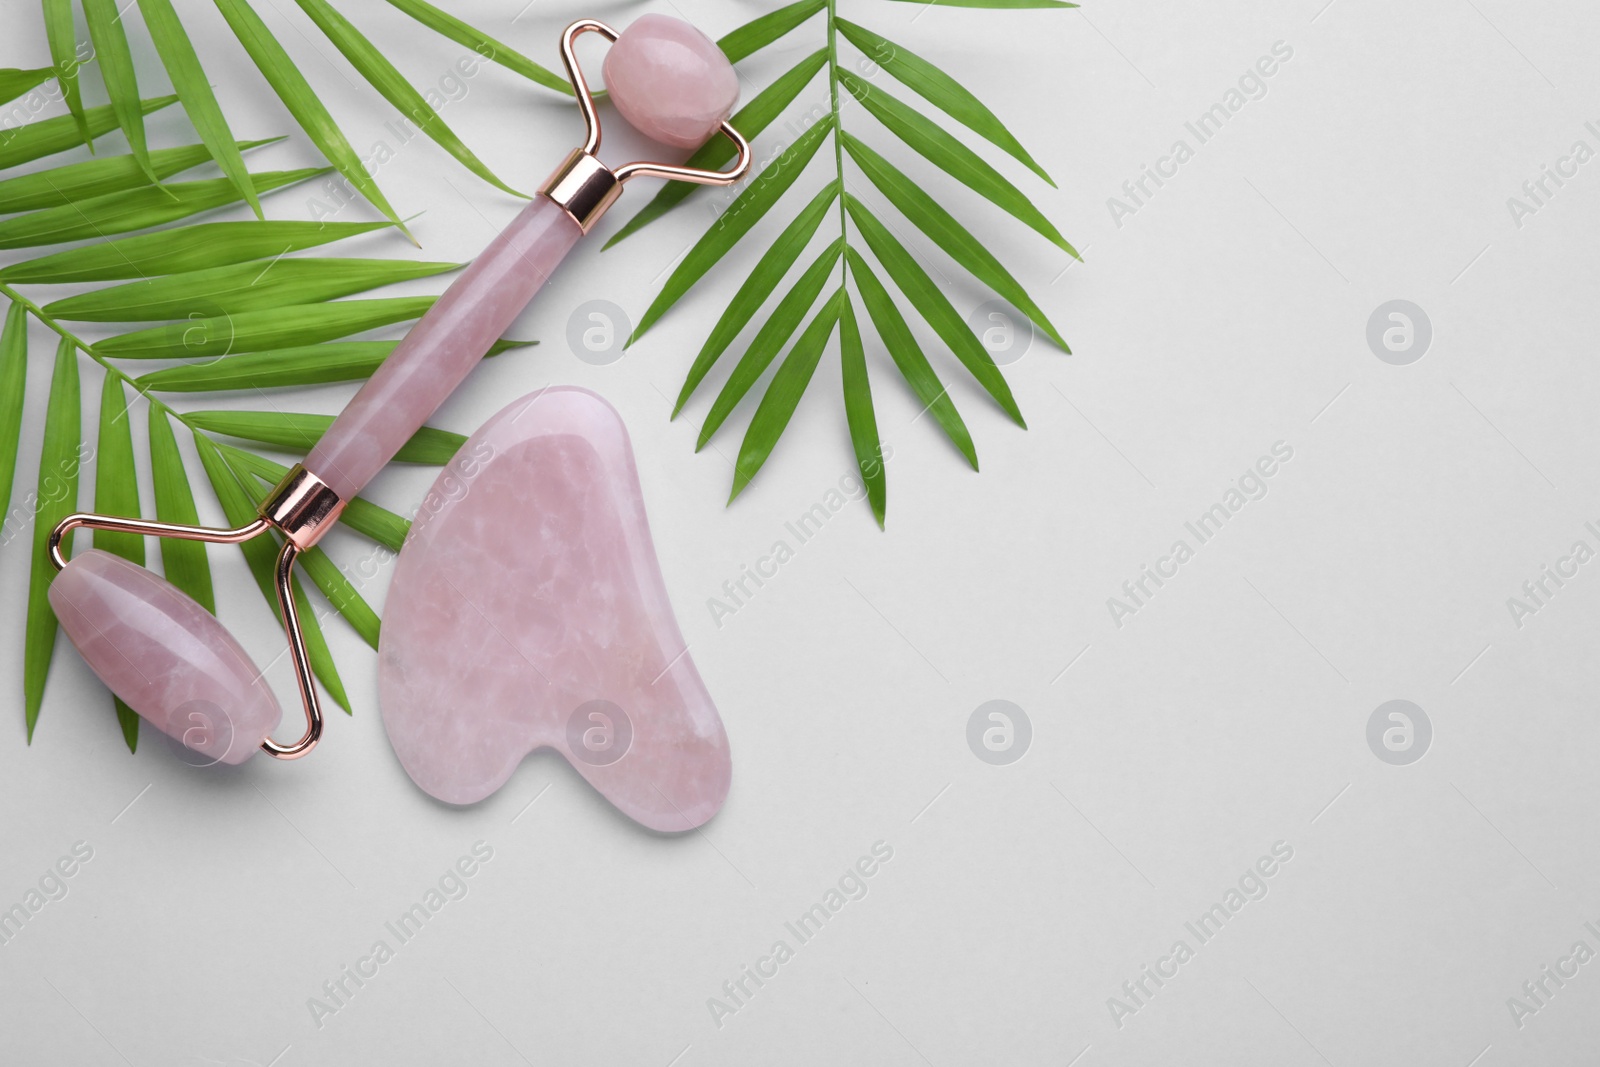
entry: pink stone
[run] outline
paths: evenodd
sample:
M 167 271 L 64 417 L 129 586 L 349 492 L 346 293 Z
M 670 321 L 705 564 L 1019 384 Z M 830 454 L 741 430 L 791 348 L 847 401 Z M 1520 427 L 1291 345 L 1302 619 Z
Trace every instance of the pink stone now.
M 582 232 L 569 214 L 544 195 L 536 196 L 450 287 L 364 385 L 307 456 L 305 466 L 344 500 L 355 496 L 447 398 L 514 321 L 580 237 Z
M 679 831 L 701 826 L 719 810 L 732 780 L 728 742 L 720 718 L 686 648 L 672 611 L 653 546 L 629 438 L 617 412 L 600 397 L 584 389 L 555 386 L 513 402 L 469 439 L 426 496 L 399 560 L 387 600 L 380 649 L 379 695 L 386 730 L 401 763 L 420 788 L 446 803 L 471 804 L 496 792 L 530 751 L 552 747 L 622 812 L 654 830 Z
M 645 14 L 634 21 L 607 51 L 602 70 L 607 89 L 620 114 L 642 133 L 659 142 L 686 150 L 700 147 L 729 117 L 740 96 L 737 76 L 727 58 L 711 39 L 687 22 L 659 14 Z
M 249 758 L 281 720 L 280 704 L 245 651 L 214 616 L 169 582 L 130 562 L 99 549 L 78 553 L 50 585 L 48 596 L 62 627 L 90 667 L 114 693 L 153 726 L 216 761 L 237 765 Z

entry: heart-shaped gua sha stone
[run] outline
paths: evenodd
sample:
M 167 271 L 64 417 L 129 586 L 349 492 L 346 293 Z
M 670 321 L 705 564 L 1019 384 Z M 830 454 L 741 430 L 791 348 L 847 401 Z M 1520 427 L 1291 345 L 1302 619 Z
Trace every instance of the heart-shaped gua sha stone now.
M 404 768 L 421 789 L 446 803 L 471 804 L 497 791 L 528 752 L 553 747 L 622 812 L 655 831 L 683 831 L 702 825 L 719 810 L 731 782 L 731 762 L 725 730 L 679 631 L 657 562 L 629 439 L 619 415 L 604 399 L 584 389 L 554 386 L 513 402 L 475 433 L 440 474 L 412 526 L 389 590 L 380 646 L 380 700 L 387 733 Z

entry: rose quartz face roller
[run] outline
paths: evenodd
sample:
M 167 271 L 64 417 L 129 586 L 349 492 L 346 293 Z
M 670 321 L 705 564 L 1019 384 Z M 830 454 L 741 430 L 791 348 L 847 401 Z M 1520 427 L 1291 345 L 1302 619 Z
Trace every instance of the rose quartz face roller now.
M 48 595 L 63 629 L 89 665 L 113 692 L 151 724 L 217 762 L 242 763 L 258 748 L 279 759 L 295 759 L 308 753 L 320 740 L 322 718 L 290 583 L 296 560 L 332 528 L 347 501 L 359 493 L 461 382 L 534 296 L 575 243 L 594 226 L 631 178 L 645 176 L 716 185 L 734 184 L 750 169 L 748 142 L 726 121 L 739 97 L 736 75 L 714 43 L 686 22 L 646 14 L 620 34 L 595 19 L 574 22 L 562 36 L 562 56 L 588 129 L 585 143 L 568 155 L 522 212 L 459 277 L 352 399 L 309 454 L 262 503 L 255 522 L 225 530 L 87 514 L 69 515 L 51 534 L 48 552 L 58 571 Z M 212 615 L 168 582 L 118 556 L 94 549 L 67 560 L 65 540 L 78 527 L 236 544 L 264 534 L 281 537 L 275 584 L 307 725 L 301 738 L 287 745 L 271 739 L 282 710 L 246 652 Z M 719 131 L 736 145 L 739 155 L 730 170 L 717 172 L 653 162 L 632 162 L 612 170 L 597 158 L 602 128 L 575 53 L 575 41 L 587 32 L 614 42 L 603 68 L 617 110 L 642 132 L 673 147 L 694 148 Z

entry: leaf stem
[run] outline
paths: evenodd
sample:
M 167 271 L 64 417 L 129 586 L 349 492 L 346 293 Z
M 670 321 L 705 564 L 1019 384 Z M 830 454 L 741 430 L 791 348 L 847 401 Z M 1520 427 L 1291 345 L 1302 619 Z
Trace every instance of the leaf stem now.
M 180 412 L 158 398 L 149 391 L 140 387 L 136 379 L 114 365 L 105 357 L 94 350 L 90 344 L 62 325 L 37 304 L 7 283 L 0 282 L 0 294 L 24 308 L 50 330 L 71 343 L 105 371 L 133 388 L 136 393 L 170 417 L 175 418 L 193 434 L 199 435 L 203 432 Z
M 837 31 L 837 0 L 827 0 L 826 12 L 828 64 L 830 103 L 833 125 L 831 136 L 834 143 L 836 163 L 836 178 L 838 186 L 838 207 L 841 240 L 847 247 L 849 242 L 848 236 L 842 141 L 843 131 L 840 112 Z M 840 255 L 841 283 L 842 287 L 848 278 L 848 256 Z

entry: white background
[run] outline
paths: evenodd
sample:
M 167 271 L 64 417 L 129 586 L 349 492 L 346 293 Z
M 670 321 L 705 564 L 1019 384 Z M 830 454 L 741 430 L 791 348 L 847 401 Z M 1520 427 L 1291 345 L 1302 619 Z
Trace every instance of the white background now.
M 1059 193 L 971 137 L 1086 253 L 1083 265 L 942 177 L 928 185 L 1008 263 L 1074 345 L 1071 357 L 1040 340 L 1007 373 L 1031 428 L 1016 429 L 923 333 L 978 446 L 983 473 L 966 469 L 870 339 L 879 424 L 891 448 L 887 533 L 858 501 L 836 515 L 748 604 L 718 626 L 706 604 L 852 468 L 834 355 L 827 358 L 787 435 L 752 489 L 723 509 L 749 401 L 709 450 L 691 451 L 722 370 L 675 423 L 666 415 L 698 344 L 766 242 L 754 239 L 616 364 L 589 366 L 566 347 L 568 315 L 598 297 L 638 315 L 710 215 L 688 211 L 605 253 L 588 241 L 518 324 L 543 344 L 485 365 L 433 421 L 467 432 L 513 397 L 555 381 L 603 393 L 630 425 L 667 588 L 732 740 L 736 776 L 725 810 L 702 831 L 675 838 L 642 832 L 549 754 L 530 759 L 498 795 L 468 811 L 441 807 L 413 787 L 390 753 L 375 703 L 375 658 L 344 625 L 328 627 L 355 704 L 309 760 L 219 773 L 186 768 L 153 733 L 129 756 L 102 690 L 63 641 L 34 743 L 25 745 L 20 681 L 26 549 L 0 552 L 0 907 L 14 904 L 79 840 L 94 857 L 0 954 L 4 1062 L 118 1063 L 1075 1064 L 1569 1064 L 1592 1056 L 1600 1011 L 1600 962 L 1590 962 L 1519 1029 L 1506 1002 L 1600 923 L 1595 712 L 1600 563 L 1590 563 L 1519 629 L 1505 603 L 1599 519 L 1594 225 L 1600 214 L 1600 162 L 1591 162 L 1518 228 L 1506 202 L 1600 121 L 1599 16 L 1577 4 L 1458 0 L 1094 4 L 1084 12 L 994 13 L 845 0 L 842 12 L 948 68 L 990 104 L 1059 183 Z M 575 110 L 505 71 L 486 69 L 445 117 L 501 176 L 529 188 L 579 137 Z M 468 259 L 518 207 L 419 139 L 378 175 L 432 258 Z M 1269 486 L 1120 628 L 1105 604 L 1279 440 L 1294 449 Z M 455 900 L 319 1028 L 307 1004 L 480 839 L 495 852 Z M 289 3 L 257 4 L 364 152 L 394 116 Z M 1294 56 L 1155 196 L 1116 226 L 1107 204 L 1279 40 Z M 1119 1027 L 1107 1001 L 1157 959 L 1277 841 L 1294 849 L 1269 886 Z M 720 1027 L 707 1005 L 878 840 L 894 859 Z M 293 129 L 209 4 L 182 5 L 240 137 Z M 475 1 L 451 9 L 552 66 L 560 27 L 583 14 L 625 22 L 645 7 Z M 375 0 L 340 5 L 421 86 L 466 54 Z M 281 641 L 236 552 L 213 550 L 223 618 L 265 660 Z M 1417 702 L 1433 724 L 1432 749 L 1409 767 L 1380 762 L 1365 740 L 1372 710 L 1395 697 Z M 1018 763 L 991 767 L 968 750 L 967 718 L 988 699 L 1013 700 L 1032 720 L 1032 747 Z M 1393 367 L 1367 347 L 1368 315 L 1396 297 L 1422 306 L 1435 336 L 1421 361 Z M 37 4 L 8 0 L 0 65 L 47 62 Z M 51 346 L 37 329 L 18 496 L 31 485 Z M 746 67 L 746 95 L 823 43 L 816 20 Z M 664 6 L 719 36 L 767 6 L 722 1 Z M 923 241 L 928 266 L 963 313 L 986 294 Z M 409 512 L 430 474 L 396 469 L 372 495 Z M 827 151 L 760 231 L 769 240 L 830 171 Z M 857 107 L 845 124 L 919 175 L 929 172 Z M 299 133 L 256 166 L 315 162 Z M 304 410 L 337 411 L 348 387 L 292 396 Z M 163 80 L 140 26 L 134 40 L 149 92 Z M 269 198 L 273 217 L 304 217 L 304 190 Z M 156 144 L 186 140 L 176 115 L 151 120 Z M 600 231 L 611 232 L 647 198 L 633 189 Z M 797 114 L 826 100 L 820 79 L 794 105 Z M 350 562 L 363 548 L 343 534 L 331 549 Z M 853 170 L 852 189 L 896 218 Z

